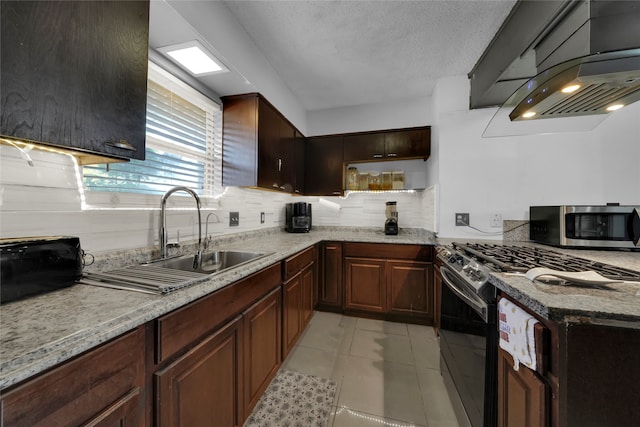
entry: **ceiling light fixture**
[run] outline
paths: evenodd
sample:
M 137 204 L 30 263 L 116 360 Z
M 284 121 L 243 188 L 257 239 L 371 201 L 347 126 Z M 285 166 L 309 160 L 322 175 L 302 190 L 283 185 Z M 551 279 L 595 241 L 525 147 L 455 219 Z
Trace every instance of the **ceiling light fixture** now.
M 579 89 L 581 86 L 578 84 L 573 84 L 575 85 L 571 85 L 564 87 L 565 88 L 561 89 L 561 92 L 566 93 L 572 93 Z
M 532 111 L 529 111 L 522 114 L 523 119 L 524 118 L 530 118 L 536 115 L 536 113 Z
M 615 104 L 606 108 L 606 110 L 611 112 L 614 111 L 618 110 L 624 107 L 624 104 Z
M 158 51 L 163 54 L 195 76 L 201 76 L 228 72 L 228 70 L 218 58 L 210 52 L 200 43 L 196 40 L 188 42 L 159 48 Z

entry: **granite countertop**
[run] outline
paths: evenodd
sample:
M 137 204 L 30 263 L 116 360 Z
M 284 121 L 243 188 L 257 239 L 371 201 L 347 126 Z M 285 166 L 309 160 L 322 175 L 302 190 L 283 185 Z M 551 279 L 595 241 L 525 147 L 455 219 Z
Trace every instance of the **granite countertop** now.
M 4 304 L 0 308 L 0 390 L 15 384 L 149 321 L 187 304 L 322 241 L 340 241 L 437 245 L 450 243 L 451 239 L 437 239 L 433 233 L 420 229 L 402 230 L 398 236 L 386 236 L 379 228 L 317 227 L 309 233 L 291 234 L 276 228 L 221 236 L 213 241 L 208 249 L 236 249 L 268 252 L 272 254 L 215 276 L 208 280 L 162 296 L 79 284 L 74 286 L 21 301 Z M 562 321 L 571 316 L 587 316 L 640 322 L 640 296 L 624 299 L 617 293 L 602 291 L 586 294 L 567 287 L 558 287 L 553 290 L 541 288 L 524 278 L 492 273 L 490 282 L 546 319 Z M 145 248 L 138 250 L 96 254 L 96 262 L 84 270 L 88 271 L 102 271 L 148 261 L 157 257 L 158 248 Z M 640 253 L 593 251 L 565 251 L 571 254 L 640 271 Z M 182 247 L 183 252 L 194 248 Z
M 508 273 L 490 272 L 489 282 L 543 318 L 558 322 L 563 322 L 581 319 L 597 322 L 633 322 L 631 326 L 640 328 L 640 283 L 616 283 L 596 288 L 547 284 L 531 281 L 523 276 Z M 471 243 L 499 244 L 542 248 L 570 256 L 608 264 L 640 272 L 640 252 L 624 251 L 559 248 L 528 242 L 446 239 L 437 239 L 440 245 L 450 245 L 454 242 Z
M 78 284 L 67 288 L 19 301 L 3 304 L 0 308 L 0 390 L 12 385 L 75 356 L 151 320 L 163 315 L 284 259 L 319 242 L 327 240 L 382 243 L 425 244 L 435 245 L 437 242 L 433 233 L 422 230 L 402 230 L 398 236 L 386 236 L 380 229 L 336 227 L 319 227 L 308 233 L 287 233 L 278 229 L 242 233 L 224 236 L 213 241 L 209 249 L 237 249 L 269 252 L 273 254 L 214 276 L 209 280 L 176 291 L 164 296 Z M 130 251 L 119 251 L 108 254 L 96 254 L 96 263 L 85 270 L 94 271 L 114 269 L 133 263 L 147 262 L 157 255 L 157 247 Z

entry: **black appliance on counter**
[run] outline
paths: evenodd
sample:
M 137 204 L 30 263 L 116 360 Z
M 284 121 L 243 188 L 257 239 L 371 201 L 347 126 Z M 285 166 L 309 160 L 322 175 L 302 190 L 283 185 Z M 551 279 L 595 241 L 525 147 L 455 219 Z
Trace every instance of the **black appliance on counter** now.
M 295 203 L 287 203 L 285 207 L 285 230 L 292 233 L 299 232 L 309 232 L 312 227 L 312 206 L 310 203 L 302 202 L 297 202 Z
M 605 206 L 530 206 L 530 239 L 535 242 L 562 247 L 579 247 L 613 249 L 635 249 L 640 250 L 640 206 L 621 206 L 617 204 L 609 204 Z
M 540 247 L 474 243 L 454 243 L 451 247 L 441 246 L 437 248 L 436 266 L 442 279 L 440 325 L 441 372 L 455 411 L 461 425 L 470 425 L 474 427 L 494 427 L 497 422 L 497 351 L 498 343 L 497 326 L 496 289 L 488 281 L 490 272 L 525 273 L 531 268 L 544 267 L 560 271 L 575 272 L 591 270 L 613 280 L 640 282 L 640 272 L 612 265 L 577 257 Z
M 80 242 L 78 237 L 39 237 L 0 239 L 0 302 L 4 303 L 48 292 L 73 285 L 81 277 L 83 263 Z
M 394 201 L 390 202 L 386 202 L 386 218 L 385 222 L 384 229 L 386 235 L 397 235 L 399 231 L 398 222 L 397 202 Z

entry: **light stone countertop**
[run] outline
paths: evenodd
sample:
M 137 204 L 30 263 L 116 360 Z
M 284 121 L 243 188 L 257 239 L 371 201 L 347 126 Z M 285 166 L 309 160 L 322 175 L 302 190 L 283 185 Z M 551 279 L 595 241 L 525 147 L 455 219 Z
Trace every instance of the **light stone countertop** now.
M 286 258 L 321 241 L 344 241 L 413 244 L 437 244 L 433 233 L 422 230 L 402 230 L 398 236 L 385 236 L 382 230 L 368 228 L 318 227 L 308 233 L 288 233 L 276 228 L 225 236 L 214 240 L 209 249 L 234 249 L 273 252 L 273 254 L 253 261 L 242 266 L 214 276 L 208 280 L 176 291 L 164 296 L 78 284 L 67 288 L 19 301 L 3 304 L 0 308 L 0 390 L 17 383 L 152 320 Z M 128 251 L 119 251 L 113 254 L 96 254 L 96 264 L 86 271 L 105 270 L 122 267 L 132 262 L 148 262 L 157 252 L 157 248 Z
M 215 276 L 208 280 L 163 296 L 77 284 L 71 287 L 23 300 L 5 304 L 0 307 L 0 390 L 17 383 L 152 320 L 284 259 L 321 241 L 340 241 L 438 245 L 461 239 L 437 239 L 432 232 L 416 229 L 402 230 L 399 236 L 385 236 L 381 229 L 341 227 L 317 227 L 309 233 L 290 234 L 275 228 L 221 236 L 213 241 L 208 249 L 234 249 L 273 252 L 273 254 Z M 497 287 L 528 306 L 543 317 L 560 321 L 570 316 L 581 315 L 640 322 L 640 297 L 617 299 L 610 292 L 599 295 L 576 295 L 562 286 L 553 292 L 545 292 L 524 278 L 492 273 L 490 280 Z M 157 247 L 96 255 L 96 263 L 85 271 L 101 271 L 149 261 L 158 255 Z M 640 271 L 640 253 L 600 251 L 560 251 Z M 184 252 L 193 249 L 187 246 L 179 249 Z M 505 242 L 505 244 L 529 244 L 525 243 Z M 483 241 L 487 243 L 501 243 L 494 241 Z

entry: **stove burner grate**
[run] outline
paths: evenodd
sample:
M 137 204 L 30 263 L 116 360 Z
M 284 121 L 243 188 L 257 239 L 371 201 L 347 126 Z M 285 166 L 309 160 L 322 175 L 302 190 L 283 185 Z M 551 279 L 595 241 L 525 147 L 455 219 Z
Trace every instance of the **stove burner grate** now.
M 465 244 L 453 243 L 455 248 L 492 269 L 503 272 L 526 272 L 533 267 L 544 267 L 562 271 L 572 272 L 593 270 L 608 278 L 615 280 L 640 281 L 640 272 L 564 254 L 543 248 L 474 243 Z

